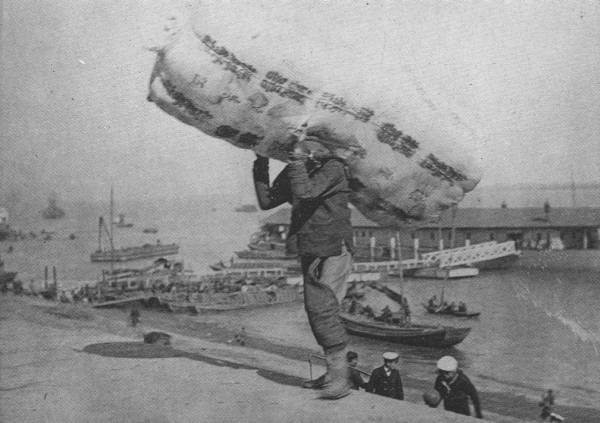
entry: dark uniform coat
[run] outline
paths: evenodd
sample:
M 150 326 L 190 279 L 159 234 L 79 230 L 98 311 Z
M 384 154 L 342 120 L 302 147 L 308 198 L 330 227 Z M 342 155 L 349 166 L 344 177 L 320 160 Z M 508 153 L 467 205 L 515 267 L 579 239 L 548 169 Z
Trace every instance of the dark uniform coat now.
M 390 397 L 402 400 L 404 399 L 403 388 L 399 372 L 396 368 L 391 370 L 390 376 L 387 377 L 384 366 L 374 369 L 369 380 L 369 391 L 379 395 Z
M 469 397 L 473 403 L 476 417 L 482 418 L 482 413 L 477 391 L 467 376 L 462 371 L 458 370 L 456 377 L 451 381 L 447 383 L 440 374 L 436 379 L 434 387 L 439 393 L 444 402 L 444 409 L 450 411 L 460 414 L 466 415 L 470 415 L 469 402 Z

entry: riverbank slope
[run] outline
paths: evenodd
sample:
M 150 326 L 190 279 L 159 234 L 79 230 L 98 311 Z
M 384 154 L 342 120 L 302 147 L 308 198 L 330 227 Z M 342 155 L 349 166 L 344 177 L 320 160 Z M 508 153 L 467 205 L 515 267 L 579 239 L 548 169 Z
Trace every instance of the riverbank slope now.
M 192 421 L 219 422 L 245 421 L 276 422 L 358 421 L 397 422 L 467 422 L 470 418 L 406 401 L 398 401 L 361 392 L 354 392 L 349 397 L 336 401 L 318 400 L 316 391 L 300 389 L 297 383 L 307 375 L 306 363 L 263 351 L 174 334 L 171 348 L 140 343 L 142 333 L 153 328 L 130 328 L 124 321 L 112 319 L 85 307 L 50 303 L 33 298 L 8 295 L 0 296 L 0 331 L 1 349 L 0 420 L 26 422 L 122 422 L 181 422 Z M 522 420 L 486 413 L 486 417 L 501 422 L 514 422 Z M 407 398 L 416 401 L 421 393 L 410 389 Z

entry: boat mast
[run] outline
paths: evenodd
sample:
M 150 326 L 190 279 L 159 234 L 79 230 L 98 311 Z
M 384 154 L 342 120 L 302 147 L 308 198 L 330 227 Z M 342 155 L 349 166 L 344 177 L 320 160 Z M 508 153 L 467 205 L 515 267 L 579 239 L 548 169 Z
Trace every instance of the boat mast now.
M 102 230 L 104 225 L 102 216 L 99 217 L 98 230 L 98 250 L 99 252 L 102 251 Z
M 113 223 L 114 217 L 114 201 L 113 188 L 111 184 L 110 195 L 110 221 L 109 234 L 110 252 L 111 250 L 110 259 L 110 266 L 111 274 L 113 273 L 114 269 L 113 258 L 114 260 L 114 246 L 113 239 L 114 221 Z
M 396 234 L 397 253 L 398 259 L 398 265 L 400 284 L 402 298 L 404 299 L 404 287 L 403 272 L 402 255 L 400 238 L 400 234 L 398 231 Z
M 570 175 L 571 183 L 571 207 L 574 208 L 576 207 L 576 188 L 574 180 L 573 171 L 572 167 L 571 169 Z
M 452 250 L 455 246 L 455 238 L 456 234 L 455 221 L 457 210 L 457 203 L 453 203 L 451 207 L 451 234 L 450 247 Z
M 443 239 L 442 220 L 442 214 L 441 212 L 438 221 L 438 233 L 439 239 L 438 243 L 439 245 L 438 247 L 439 251 L 443 250 Z

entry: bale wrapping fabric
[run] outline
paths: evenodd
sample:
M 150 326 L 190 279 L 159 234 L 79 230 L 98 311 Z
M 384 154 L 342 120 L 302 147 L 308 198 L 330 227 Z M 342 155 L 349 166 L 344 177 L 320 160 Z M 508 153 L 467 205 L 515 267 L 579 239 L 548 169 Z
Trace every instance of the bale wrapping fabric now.
M 452 125 L 438 128 L 435 115 L 426 125 L 420 125 L 430 117 L 423 114 L 418 122 L 410 122 L 395 104 L 380 104 L 377 109 L 367 104 L 369 95 L 354 96 L 354 87 L 334 92 L 320 85 L 316 78 L 297 77 L 298 73 L 277 51 L 277 45 L 263 46 L 259 36 L 255 43 L 248 30 L 246 36 L 227 34 L 229 26 L 224 22 L 212 29 L 226 38 L 230 44 L 225 44 L 213 33 L 206 32 L 211 16 L 204 15 L 198 24 L 189 23 L 180 28 L 165 45 L 157 49 L 157 56 L 151 77 L 148 98 L 169 114 L 209 135 L 226 141 L 240 148 L 249 149 L 274 159 L 285 161 L 294 135 L 316 137 L 335 155 L 347 161 L 352 178 L 352 203 L 367 217 L 383 225 L 398 226 L 438 216 L 440 211 L 462 200 L 465 193 L 473 189 L 481 177 L 459 141 L 461 131 L 453 130 Z M 360 97 L 363 102 L 359 103 L 353 97 Z

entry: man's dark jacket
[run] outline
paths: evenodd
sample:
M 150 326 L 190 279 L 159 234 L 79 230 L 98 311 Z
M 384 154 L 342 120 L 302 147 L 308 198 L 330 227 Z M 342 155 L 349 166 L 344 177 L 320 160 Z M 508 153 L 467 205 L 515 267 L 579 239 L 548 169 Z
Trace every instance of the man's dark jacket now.
M 373 370 L 369 382 L 369 387 L 368 391 L 377 394 L 402 400 L 404 399 L 403 389 L 400 375 L 398 369 L 391 369 L 389 378 L 386 374 L 384 365 Z
M 362 388 L 368 391 L 369 383 L 365 382 L 360 372 L 356 369 L 351 367 L 350 370 L 350 379 L 352 387 L 352 389 L 359 390 L 357 389 Z
M 482 418 L 482 413 L 477 391 L 469 379 L 462 371 L 458 370 L 457 376 L 450 383 L 446 383 L 441 375 L 437 376 L 434 387 L 440 394 L 440 396 L 444 401 L 444 409 L 450 411 L 460 414 L 466 415 L 470 415 L 469 405 L 468 401 L 470 396 L 473 403 L 476 417 Z
M 343 241 L 347 247 L 352 247 L 352 230 L 348 205 L 350 191 L 344 162 L 337 159 L 329 159 L 318 162 L 293 161 L 285 167 L 270 186 L 268 159 L 260 157 L 255 160 L 253 169 L 254 183 L 259 204 L 262 210 L 272 209 L 286 202 L 292 203 L 291 226 L 287 237 L 291 241 L 297 239 L 297 253 L 302 256 L 327 257 L 341 255 Z

